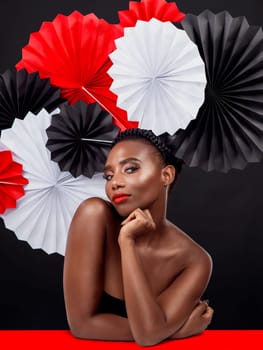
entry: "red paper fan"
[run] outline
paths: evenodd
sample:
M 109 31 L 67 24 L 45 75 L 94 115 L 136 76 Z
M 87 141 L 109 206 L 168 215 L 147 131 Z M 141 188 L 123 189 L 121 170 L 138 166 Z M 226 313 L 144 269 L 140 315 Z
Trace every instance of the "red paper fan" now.
M 185 14 L 179 11 L 179 10 L 175 2 L 169 3 L 164 0 L 142 0 L 141 2 L 129 1 L 129 10 L 119 11 L 118 13 L 120 24 L 124 27 L 130 27 L 135 26 L 137 20 L 141 20 L 148 21 L 154 18 L 164 22 L 167 21 L 175 22 L 179 22 L 183 20 L 185 16 Z
M 18 199 L 24 195 L 24 190 L 23 186 L 28 184 L 28 180 L 22 176 L 22 165 L 18 163 L 13 161 L 11 151 L 5 151 L 0 151 L 0 214 L 3 214 L 7 208 L 15 208 L 17 199 Z
M 112 64 L 108 56 L 115 48 L 114 40 L 123 35 L 123 29 L 118 25 L 114 25 L 107 23 L 104 19 L 99 19 L 92 13 L 85 16 L 76 11 L 67 16 L 61 14 L 57 15 L 53 22 L 43 22 L 39 31 L 31 34 L 28 45 L 25 46 L 22 51 L 22 59 L 16 66 L 17 69 L 25 68 L 30 72 L 39 71 L 41 78 L 50 78 L 51 83 L 55 86 L 61 88 L 61 96 L 69 101 L 70 104 L 74 104 L 79 100 L 89 103 L 97 102 L 113 116 L 116 120 L 116 124 L 123 129 L 137 126 L 127 120 L 126 112 L 116 106 L 117 96 L 109 90 L 112 80 L 108 75 L 107 71 Z

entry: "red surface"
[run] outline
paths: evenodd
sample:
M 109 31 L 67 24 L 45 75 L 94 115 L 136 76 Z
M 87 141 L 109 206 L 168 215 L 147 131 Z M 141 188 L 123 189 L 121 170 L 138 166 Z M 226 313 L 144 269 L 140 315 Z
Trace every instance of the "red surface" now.
M 0 331 L 0 347 L 2 350 L 9 349 L 29 350 L 34 349 L 48 349 L 46 350 L 58 349 L 69 350 L 90 349 L 94 350 L 99 349 L 111 350 L 112 349 L 138 349 L 142 348 L 133 342 L 122 342 L 96 341 L 82 340 L 74 338 L 69 331 L 27 331 L 19 330 L 17 331 Z M 200 335 L 195 337 L 179 340 L 168 341 L 152 347 L 146 348 L 164 349 L 185 350 L 191 349 L 196 350 L 204 350 L 208 349 L 215 350 L 219 349 L 224 350 L 263 349 L 263 330 L 247 330 L 219 331 L 209 330 Z

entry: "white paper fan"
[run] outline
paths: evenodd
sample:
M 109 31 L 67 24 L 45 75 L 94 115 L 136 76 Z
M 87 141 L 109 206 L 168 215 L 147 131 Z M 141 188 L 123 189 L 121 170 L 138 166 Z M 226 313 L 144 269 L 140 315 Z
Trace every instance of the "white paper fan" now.
M 165 132 L 173 134 L 180 128 L 185 128 L 191 120 L 195 118 L 200 107 L 204 100 L 204 91 L 206 84 L 205 66 L 200 56 L 197 46 L 190 40 L 185 31 L 177 28 L 171 22 L 162 22 L 154 18 L 148 22 L 138 20 L 135 27 L 124 28 L 124 36 L 116 40 L 116 50 L 109 55 L 113 63 L 112 67 L 108 70 L 108 74 L 114 79 L 110 89 L 118 95 L 117 105 L 128 112 L 128 120 L 139 121 L 139 127 L 152 130 L 158 135 Z
M 23 175 L 29 180 L 29 184 L 25 186 L 25 196 L 18 200 L 16 209 L 9 209 L 1 216 L 4 220 L 6 227 L 14 231 L 19 239 L 27 241 L 34 248 L 41 248 L 48 253 L 57 252 L 64 255 L 67 236 L 70 223 L 75 211 L 80 203 L 85 199 L 94 196 L 106 198 L 104 190 L 104 181 L 101 174 L 96 174 L 90 179 L 86 177 L 82 176 L 75 178 L 68 172 L 61 172 L 57 164 L 51 160 L 50 152 L 45 145 L 47 141 L 47 135 L 45 130 L 50 126 L 51 120 L 51 114 L 43 110 L 36 116 L 30 112 L 23 120 L 16 119 L 11 129 L 2 130 L 1 142 L 12 151 L 14 160 L 23 164 Z

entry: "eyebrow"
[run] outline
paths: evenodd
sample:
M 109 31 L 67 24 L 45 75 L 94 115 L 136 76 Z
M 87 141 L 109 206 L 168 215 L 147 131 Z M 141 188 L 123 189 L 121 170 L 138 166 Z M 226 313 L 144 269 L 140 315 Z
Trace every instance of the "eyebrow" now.
M 130 158 L 126 158 L 120 161 L 119 164 L 123 165 L 130 162 L 140 162 L 142 161 L 134 157 L 128 157 Z M 112 168 L 112 166 L 110 165 L 106 165 L 104 169 L 104 171 L 106 171 Z

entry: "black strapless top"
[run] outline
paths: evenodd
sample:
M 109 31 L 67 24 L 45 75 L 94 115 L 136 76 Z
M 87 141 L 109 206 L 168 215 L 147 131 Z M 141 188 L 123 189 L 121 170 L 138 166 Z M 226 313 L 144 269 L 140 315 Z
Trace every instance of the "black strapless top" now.
M 125 301 L 121 299 L 116 298 L 112 296 L 104 291 L 103 291 L 99 307 L 98 312 L 101 313 L 109 313 L 118 315 L 127 318 L 127 313 L 125 303 Z

